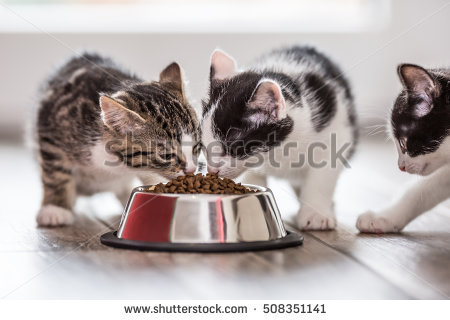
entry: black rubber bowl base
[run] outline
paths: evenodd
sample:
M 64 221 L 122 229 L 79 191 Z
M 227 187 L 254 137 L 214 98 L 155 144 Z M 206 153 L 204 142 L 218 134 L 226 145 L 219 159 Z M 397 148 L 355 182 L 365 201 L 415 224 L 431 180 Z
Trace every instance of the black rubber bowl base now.
M 117 238 L 117 232 L 115 231 L 103 234 L 100 239 L 102 244 L 118 248 L 139 250 L 146 251 L 188 252 L 201 252 L 208 253 L 231 252 L 256 251 L 263 250 L 271 250 L 292 247 L 301 245 L 303 242 L 303 236 L 299 233 L 288 231 L 286 236 L 280 239 L 265 241 L 246 242 L 234 243 L 177 243 L 155 242 L 147 242 Z

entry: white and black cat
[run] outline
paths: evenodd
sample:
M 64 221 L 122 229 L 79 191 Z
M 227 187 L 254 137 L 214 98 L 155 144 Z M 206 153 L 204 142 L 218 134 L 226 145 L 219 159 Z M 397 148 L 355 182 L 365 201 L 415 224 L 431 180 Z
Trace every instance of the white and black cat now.
M 209 171 L 233 179 L 246 171 L 245 182 L 260 185 L 266 185 L 266 177 L 270 175 L 287 179 L 295 189 L 302 205 L 297 220 L 300 228 L 322 230 L 335 228 L 336 222 L 333 206 L 333 194 L 338 177 L 347 159 L 351 156 L 357 139 L 356 120 L 352 95 L 348 83 L 342 75 L 337 66 L 324 55 L 311 47 L 296 46 L 275 50 L 259 58 L 248 68 L 238 69 L 234 59 L 218 49 L 213 53 L 211 62 L 209 98 L 204 102 L 202 125 L 202 142 L 206 150 Z
M 113 191 L 124 204 L 132 187 L 133 180 L 137 177 L 145 184 L 159 182 L 163 177 L 170 179 L 186 172 L 193 172 L 196 168 L 193 162 L 193 148 L 199 139 L 197 117 L 185 96 L 180 66 L 174 62 L 161 72 L 159 81 L 146 82 L 120 69 L 110 60 L 95 54 L 85 54 L 81 56 L 73 58 L 60 68 L 48 82 L 38 110 L 36 128 L 38 152 L 41 169 L 42 184 L 44 188 L 42 206 L 37 216 L 38 224 L 44 226 L 64 225 L 72 223 L 73 217 L 72 209 L 77 195 L 89 195 L 104 191 Z
M 401 198 L 392 205 L 378 213 L 368 212 L 358 218 L 357 227 L 360 231 L 376 233 L 397 232 L 401 230 L 413 219 L 450 197 L 450 69 L 425 69 L 416 65 L 404 64 L 399 66 L 398 73 L 404 89 L 397 98 L 391 113 L 390 120 L 392 135 L 398 151 L 398 166 L 401 171 L 426 176 L 415 185 L 404 193 Z

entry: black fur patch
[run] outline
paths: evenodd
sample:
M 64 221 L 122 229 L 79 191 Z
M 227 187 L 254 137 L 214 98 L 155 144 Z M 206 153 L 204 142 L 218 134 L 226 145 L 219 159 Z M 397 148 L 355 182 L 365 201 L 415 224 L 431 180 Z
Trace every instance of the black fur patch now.
M 312 119 L 315 130 L 319 132 L 329 124 L 335 115 L 337 110 L 337 106 L 336 95 L 333 89 L 328 85 L 321 78 L 314 74 L 311 73 L 304 76 L 304 86 L 309 104 L 312 108 Z
M 442 142 L 450 133 L 450 104 L 447 98 L 450 94 L 448 85 L 450 77 L 444 77 L 441 75 L 436 75 L 432 70 L 428 70 L 435 79 L 440 89 L 438 96 L 433 99 L 433 107 L 429 114 L 422 117 L 416 117 L 413 106 L 418 102 L 417 97 L 403 90 L 395 102 L 391 117 L 391 123 L 395 139 L 406 138 L 407 143 L 406 147 L 408 154 L 412 157 L 431 153 L 436 151 Z
M 339 67 L 323 54 L 317 51 L 315 48 L 307 46 L 292 46 L 292 47 L 281 49 L 273 51 L 292 56 L 296 59 L 300 61 L 305 60 L 313 62 L 318 66 L 322 68 L 329 77 L 331 79 L 338 82 L 342 88 L 344 88 L 347 98 L 351 98 L 352 96 L 350 88 L 348 82 Z
M 353 134 L 354 142 L 358 141 L 357 120 L 356 113 L 353 104 L 353 97 L 348 80 L 338 66 L 324 54 L 318 51 L 314 47 L 306 46 L 292 46 L 290 47 L 274 50 L 271 54 L 287 55 L 299 61 L 307 61 L 312 64 L 316 65 L 323 70 L 327 77 L 322 79 L 325 83 L 334 82 L 345 91 L 345 96 L 348 100 L 350 102 L 347 111 L 347 117 L 350 125 L 353 129 Z
M 256 126 L 247 120 L 249 115 L 247 111 L 247 104 L 251 97 L 259 81 L 263 78 L 268 77 L 281 81 L 288 86 L 293 86 L 292 81 L 285 75 L 273 73 L 264 74 L 248 71 L 239 74 L 232 78 L 219 81 L 212 81 L 210 89 L 210 100 L 204 104 L 203 114 L 205 115 L 213 105 L 219 102 L 219 105 L 212 116 L 212 120 L 214 124 L 215 134 L 223 144 L 225 152 L 231 156 L 243 159 L 257 152 L 268 151 L 273 147 L 280 144 L 292 130 L 293 126 L 293 121 L 289 117 L 278 121 L 264 124 Z M 293 101 L 295 98 L 283 90 L 285 98 Z

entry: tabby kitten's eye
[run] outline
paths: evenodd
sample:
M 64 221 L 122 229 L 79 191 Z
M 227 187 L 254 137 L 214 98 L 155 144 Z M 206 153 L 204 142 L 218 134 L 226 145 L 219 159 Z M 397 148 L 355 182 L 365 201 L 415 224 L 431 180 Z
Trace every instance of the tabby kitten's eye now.
M 400 138 L 399 141 L 399 143 L 402 153 L 406 153 L 407 152 L 406 143 L 406 138 Z
M 168 154 L 163 154 L 162 153 L 161 158 L 165 160 L 170 160 L 175 158 L 176 156 L 176 154 L 175 153 L 172 153 Z

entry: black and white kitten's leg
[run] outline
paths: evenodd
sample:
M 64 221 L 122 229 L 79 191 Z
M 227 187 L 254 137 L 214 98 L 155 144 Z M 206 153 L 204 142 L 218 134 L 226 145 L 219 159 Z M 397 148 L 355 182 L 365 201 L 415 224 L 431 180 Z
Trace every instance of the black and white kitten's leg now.
M 308 168 L 307 178 L 302 186 L 299 196 L 301 207 L 297 216 L 297 223 L 299 228 L 303 230 L 328 230 L 336 228 L 336 218 L 334 213 L 333 196 L 337 180 L 342 169 L 338 168 L 323 167 L 325 168 Z
M 450 197 L 450 167 L 448 166 L 437 171 L 430 176 L 424 178 L 413 186 L 393 205 L 377 213 L 371 212 L 367 212 L 359 216 L 356 226 L 361 232 L 376 233 L 380 233 L 399 232 L 411 221 L 418 216 L 434 207 L 443 201 Z
M 72 223 L 74 219 L 74 215 L 72 210 L 75 199 L 75 187 L 72 175 L 70 163 L 63 161 L 64 155 L 54 150 L 48 151 L 41 150 L 41 177 L 43 185 L 43 198 L 42 205 L 37 215 L 36 220 L 39 226 L 57 226 L 68 225 Z

